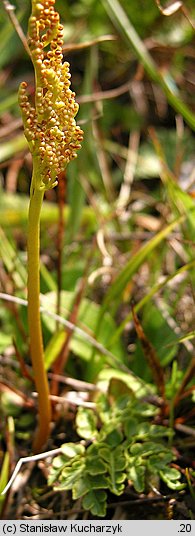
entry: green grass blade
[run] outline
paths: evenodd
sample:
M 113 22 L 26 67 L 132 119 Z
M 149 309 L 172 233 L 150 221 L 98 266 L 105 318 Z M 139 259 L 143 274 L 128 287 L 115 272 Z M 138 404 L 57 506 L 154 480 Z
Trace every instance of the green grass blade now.
M 178 275 L 187 271 L 193 270 L 195 266 L 195 258 L 194 260 L 188 263 L 181 267 L 176 271 L 172 274 L 165 278 L 164 281 L 153 286 L 149 292 L 135 305 L 135 310 L 137 314 L 148 302 L 150 302 L 151 298 L 156 294 L 162 289 L 172 280 Z M 124 330 L 126 325 L 132 320 L 132 311 L 130 311 L 130 312 L 119 326 L 115 332 L 110 342 L 112 343 L 116 341 Z M 179 339 L 178 342 L 180 341 Z
M 2 492 L 5 488 L 7 484 L 9 478 L 9 474 L 10 458 L 9 452 L 6 452 L 4 456 L 0 474 L 0 516 L 2 511 L 4 502 L 6 497 L 6 495 L 1 495 Z
M 195 131 L 195 115 L 180 98 L 177 92 L 174 93 L 167 80 L 159 71 L 158 68 L 147 49 L 144 43 L 140 38 L 135 29 L 131 23 L 122 7 L 118 1 L 119 0 L 102 0 L 103 4 L 114 24 L 128 43 L 134 50 L 139 60 L 147 73 L 152 80 L 159 85 L 165 94 L 170 105 L 174 108 L 177 113 L 181 114 L 188 125 Z
M 121 294 L 125 288 L 127 284 L 143 263 L 153 251 L 171 232 L 176 226 L 184 220 L 184 216 L 178 218 L 172 222 L 166 227 L 140 248 L 140 250 L 131 258 L 123 269 L 117 277 L 107 293 L 103 306 L 106 310 L 110 303 L 119 299 Z

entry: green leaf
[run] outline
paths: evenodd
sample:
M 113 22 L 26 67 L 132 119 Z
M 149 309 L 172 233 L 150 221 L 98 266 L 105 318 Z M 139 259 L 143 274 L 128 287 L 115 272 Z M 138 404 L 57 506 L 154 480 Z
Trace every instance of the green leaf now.
M 90 489 L 90 485 L 85 475 L 81 475 L 83 476 L 76 481 L 72 490 L 72 494 L 73 500 L 77 500 L 79 498 L 84 496 Z
M 83 461 L 81 462 L 81 460 L 77 466 L 77 464 L 73 464 L 70 466 L 66 466 L 64 467 L 60 476 L 60 481 L 59 485 L 55 488 L 56 490 L 60 489 L 61 490 L 72 490 L 75 484 L 81 476 L 85 468 L 85 465 Z
M 86 461 L 86 471 L 92 476 L 94 476 L 100 474 L 104 474 L 106 471 L 106 465 L 104 461 L 103 462 L 99 455 L 98 457 L 91 456 L 87 454 Z
M 107 476 L 106 476 L 103 474 L 97 474 L 95 477 L 95 478 L 87 473 L 88 478 L 89 482 L 89 489 L 104 489 L 109 488 L 109 484 Z
M 154 424 L 150 425 L 149 434 L 152 439 L 159 438 L 163 437 L 162 438 L 171 436 L 172 438 L 172 429 L 168 428 L 164 426 L 158 425 L 152 425 Z
M 57 285 L 55 280 L 53 276 L 46 266 L 42 261 L 40 264 L 40 282 L 41 292 L 44 293 L 50 291 L 57 291 Z
M 48 479 L 48 485 L 53 485 L 54 483 L 59 482 L 60 477 L 61 473 L 67 462 L 67 460 L 62 456 L 58 456 L 53 459 L 52 465 L 49 472 Z
M 145 442 L 143 443 L 137 443 L 133 444 L 130 448 L 130 451 L 133 456 L 144 456 L 146 457 L 156 453 L 166 452 L 168 450 L 163 445 L 159 443 Z
M 110 368 L 105 368 L 101 370 L 98 377 L 97 385 L 101 391 L 107 392 L 108 390 L 110 381 L 114 378 L 118 379 L 124 382 L 133 394 L 139 397 L 144 396 L 148 393 L 147 385 L 143 382 L 130 371 L 127 374 L 119 369 L 112 368 L 108 367 Z M 102 395 L 98 398 L 98 402 L 99 408 L 103 400 Z M 105 420 L 102 412 L 101 419 Z M 105 403 L 107 406 L 107 397 Z
M 139 423 L 136 436 L 137 439 L 145 439 L 149 436 L 150 430 L 150 426 L 151 426 L 149 422 L 139 422 Z
M 78 455 L 83 455 L 85 452 L 85 448 L 84 446 L 80 444 L 70 443 L 64 443 L 66 444 L 62 444 L 61 447 L 62 452 L 67 459 L 73 458 L 74 457 Z
M 45 365 L 47 370 L 50 368 L 55 361 L 59 354 L 64 344 L 67 337 L 66 331 L 64 329 L 58 331 L 50 338 L 49 342 L 46 347 L 44 356 L 45 360 Z
M 138 421 L 134 418 L 129 417 L 125 422 L 124 426 L 125 436 L 130 440 L 131 440 L 133 436 L 137 435 L 139 427 L 139 425 Z
M 89 510 L 94 516 L 98 516 L 103 517 L 106 515 L 106 503 L 107 495 L 105 491 L 97 490 L 90 490 L 85 496 L 82 502 L 82 505 L 85 510 Z
M 153 455 L 149 457 L 147 465 L 149 471 L 151 471 L 151 473 L 156 472 L 163 471 L 167 469 L 166 464 L 170 463 L 173 459 L 173 454 L 172 452 L 168 452 L 166 453 L 159 453 L 159 455 Z
M 123 435 L 121 431 L 118 429 L 114 429 L 116 430 L 112 430 L 111 432 L 107 434 L 104 440 L 107 444 L 111 446 L 111 448 L 115 447 L 119 445 L 123 439 Z
M 167 468 L 165 469 L 159 473 L 161 478 L 171 490 L 179 491 L 185 488 L 187 484 L 178 482 L 179 478 L 180 478 L 180 474 L 177 470 L 177 473 L 179 473 L 179 476 L 176 478 L 178 479 L 174 478 L 171 477 L 175 475 L 171 472 L 169 472 L 174 470 L 170 468 Z
M 64 455 L 60 455 L 53 458 L 52 466 L 54 469 L 58 469 L 60 468 L 62 469 L 67 463 L 67 457 L 63 456 Z
M 97 427 L 97 417 L 94 412 L 93 410 L 86 408 L 82 408 L 82 407 L 78 409 L 76 419 L 76 425 L 77 433 L 82 437 L 86 439 L 94 439 L 97 435 L 98 434 Z
M 105 489 L 109 487 L 108 478 L 103 474 L 96 474 L 94 479 L 94 475 L 90 475 L 85 468 L 80 478 L 84 481 L 83 482 L 85 489 L 85 493 L 93 489 L 95 490 L 98 489 Z M 74 493 L 78 493 L 77 480 L 75 480 L 72 487 L 72 490 L 75 490 Z M 79 485 L 79 489 L 81 489 L 81 485 Z
M 181 474 L 177 469 L 169 467 L 166 467 L 163 472 L 164 477 L 171 481 L 175 481 L 180 479 L 181 475 Z
M 131 480 L 135 489 L 138 493 L 142 493 L 144 491 L 145 487 L 145 474 L 146 468 L 142 465 L 135 465 L 127 467 L 127 475 L 129 480 Z
M 112 450 L 108 448 L 104 447 L 100 449 L 100 455 L 107 464 L 107 470 L 109 477 L 108 476 L 109 484 L 109 488 L 111 492 L 117 495 L 121 494 L 124 488 L 124 482 L 126 478 L 126 473 L 124 472 L 126 465 L 126 459 L 125 459 L 123 447 L 120 446 Z

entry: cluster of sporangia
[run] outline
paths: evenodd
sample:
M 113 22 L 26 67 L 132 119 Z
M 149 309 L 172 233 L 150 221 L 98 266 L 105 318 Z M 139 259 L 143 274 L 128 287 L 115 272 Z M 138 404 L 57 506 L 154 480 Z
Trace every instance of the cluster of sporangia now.
M 46 189 L 54 187 L 57 183 L 56 177 L 64 170 L 69 161 L 77 156 L 76 152 L 81 146 L 80 144 L 83 138 L 83 132 L 76 124 L 75 118 L 79 107 L 75 100 L 75 93 L 70 90 L 70 83 L 69 62 L 63 62 L 62 46 L 63 42 L 63 27 L 59 21 L 59 15 L 54 9 L 55 0 L 43 0 L 41 4 L 36 0 L 32 0 L 32 12 L 29 22 L 29 38 L 28 42 L 35 71 L 35 99 L 34 104 L 30 102 L 26 91 L 27 85 L 24 81 L 20 86 L 19 93 L 19 103 L 21 108 L 24 125 L 24 132 L 28 142 L 30 150 L 34 157 L 38 159 L 39 175 L 39 184 L 35 185 L 40 189 Z

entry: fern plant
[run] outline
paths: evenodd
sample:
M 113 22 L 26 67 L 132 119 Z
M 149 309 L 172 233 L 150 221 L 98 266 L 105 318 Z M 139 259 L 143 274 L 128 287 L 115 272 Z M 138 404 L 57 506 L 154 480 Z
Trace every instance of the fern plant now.
M 152 488 L 155 479 L 155 485 L 160 486 L 162 480 L 171 490 L 181 490 L 186 486 L 181 481 L 181 473 L 171 465 L 175 458 L 174 452 L 168 445 L 168 439 L 172 434 L 172 430 L 160 425 L 152 424 L 157 409 L 150 404 L 138 400 L 128 395 L 119 396 L 114 402 L 110 403 L 107 395 L 101 394 L 97 401 L 96 412 L 86 408 L 79 408 L 76 419 L 77 434 L 89 442 L 69 443 L 62 445 L 62 454 L 54 458 L 50 472 L 48 482 L 56 490 L 72 490 L 73 501 L 82 497 L 82 507 L 95 516 L 106 516 L 108 491 L 119 497 L 124 491 L 128 483 L 133 486 L 136 492 L 141 493 Z

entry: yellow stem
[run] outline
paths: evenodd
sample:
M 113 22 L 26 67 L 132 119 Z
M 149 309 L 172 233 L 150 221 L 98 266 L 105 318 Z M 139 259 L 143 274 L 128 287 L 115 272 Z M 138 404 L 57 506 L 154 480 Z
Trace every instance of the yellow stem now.
M 38 189 L 36 183 L 37 182 L 38 164 L 34 158 L 34 167 L 31 188 L 28 223 L 28 310 L 28 319 L 30 342 L 31 359 L 34 373 L 35 384 L 38 395 L 38 400 L 39 422 L 38 427 L 33 444 L 33 452 L 40 452 L 46 442 L 49 435 L 51 416 L 51 406 L 49 396 L 49 388 L 44 363 L 44 355 L 41 324 L 40 313 L 40 250 L 40 215 L 44 192 Z

